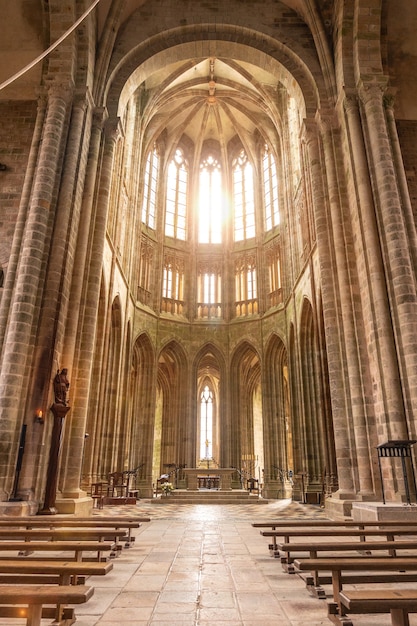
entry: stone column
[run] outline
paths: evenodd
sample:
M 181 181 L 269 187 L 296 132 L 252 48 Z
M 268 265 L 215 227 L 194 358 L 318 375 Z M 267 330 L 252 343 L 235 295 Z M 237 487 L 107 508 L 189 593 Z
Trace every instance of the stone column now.
M 36 170 L 38 156 L 46 110 L 47 99 L 44 93 L 38 100 L 37 115 L 35 125 L 25 177 L 13 239 L 11 252 L 6 274 L 2 297 L 0 301 L 0 353 L 2 348 L 2 341 L 6 336 L 5 331 L 9 313 L 10 304 L 16 279 L 16 273 L 21 249 L 23 244 L 24 230 L 26 222 L 33 182 Z
M 371 361 L 371 373 L 373 381 L 374 408 L 379 428 L 380 439 L 408 439 L 404 418 L 404 409 L 398 365 L 393 332 L 392 321 L 382 254 L 382 244 L 376 216 L 362 126 L 357 98 L 351 95 L 344 100 L 347 127 L 352 153 L 352 163 L 355 179 L 358 202 L 355 209 L 356 213 L 354 217 L 360 229 L 360 244 L 356 254 L 363 257 L 362 269 L 363 273 L 361 295 L 364 314 L 365 330 L 368 340 L 368 350 Z
M 349 260 L 348 255 L 353 245 L 351 225 L 344 215 L 344 204 L 346 200 L 346 186 L 341 182 L 337 167 L 337 156 L 334 146 L 339 146 L 341 151 L 340 141 L 335 141 L 340 134 L 338 130 L 338 123 L 334 112 L 322 112 L 320 119 L 320 128 L 323 145 L 331 219 L 330 226 L 337 270 L 337 290 L 343 329 L 343 342 L 345 347 L 347 376 L 346 391 L 349 395 L 349 405 L 351 425 L 350 436 L 344 443 L 344 447 L 352 446 L 358 469 L 359 492 L 357 496 L 368 498 L 374 496 L 370 454 L 368 442 L 370 424 L 366 412 L 366 387 L 362 377 L 362 370 L 366 361 L 365 338 L 363 330 L 357 322 L 362 312 L 352 299 L 352 280 L 356 280 L 357 270 Z M 337 458 L 339 459 L 340 451 L 337 447 Z
M 70 439 L 66 456 L 66 473 L 63 477 L 62 494 L 63 498 L 77 498 L 81 495 L 79 489 L 83 448 L 85 423 L 88 408 L 94 361 L 94 350 L 96 338 L 97 317 L 100 293 L 108 207 L 111 190 L 114 156 L 118 130 L 118 121 L 116 120 L 106 126 L 104 151 L 102 156 L 100 186 L 97 197 L 91 207 L 92 214 L 87 236 L 81 238 L 83 245 L 80 263 L 77 267 L 76 274 L 80 273 L 80 280 L 83 289 L 77 293 L 77 298 L 85 297 L 85 303 L 82 308 L 80 299 L 80 317 L 82 314 L 83 328 L 78 328 L 79 346 L 77 357 L 77 369 L 76 392 L 73 403 L 72 414 L 79 416 L 79 421 L 73 427 L 74 431 Z M 92 148 L 90 152 L 91 163 L 88 167 L 89 173 L 84 202 L 88 204 L 94 201 L 92 191 L 100 134 L 99 128 L 96 123 L 93 130 Z M 60 511 L 64 503 L 57 502 Z M 85 265 L 85 272 L 80 272 Z M 87 209 L 84 205 L 83 212 Z
M 416 268 L 413 255 L 410 251 L 410 237 L 415 246 L 415 225 L 407 219 L 407 205 L 404 206 L 399 181 L 404 171 L 403 165 L 394 161 L 384 105 L 385 84 L 362 84 L 359 89 L 359 94 L 363 107 L 368 139 L 368 150 L 376 183 L 373 188 L 377 221 L 383 254 L 383 260 L 389 300 L 391 321 L 391 332 L 396 350 L 388 369 L 385 362 L 384 373 L 390 377 L 399 369 L 402 389 L 398 389 L 398 396 L 402 398 L 401 404 L 392 412 L 387 415 L 387 429 L 390 439 L 409 438 L 409 426 L 406 422 L 407 414 L 410 421 L 414 419 L 414 411 L 417 401 L 416 375 L 415 370 L 417 359 L 417 328 L 416 309 L 417 301 L 416 278 Z
M 49 89 L 47 109 L 38 161 L 20 254 L 13 294 L 11 301 L 0 374 L 0 442 L 0 500 L 8 499 L 12 488 L 14 467 L 18 449 L 21 426 L 26 416 L 19 414 L 19 407 L 23 406 L 22 397 L 27 393 L 28 375 L 27 365 L 32 357 L 33 345 L 32 329 L 37 315 L 38 291 L 45 277 L 44 253 L 48 251 L 51 233 L 51 214 L 54 210 L 54 199 L 56 184 L 56 177 L 59 172 L 61 151 L 65 133 L 65 123 L 72 92 L 67 86 L 54 85 Z
M 305 120 L 304 137 L 307 148 L 307 156 L 310 168 L 313 197 L 316 234 L 319 254 L 324 316 L 325 317 L 326 341 L 328 356 L 330 385 L 335 441 L 337 456 L 339 480 L 339 498 L 350 498 L 355 497 L 355 490 L 349 442 L 349 433 L 347 417 L 350 407 L 346 402 L 344 380 L 346 376 L 343 365 L 345 359 L 340 349 L 341 343 L 339 313 L 336 306 L 339 296 L 335 282 L 337 271 L 333 263 L 333 256 L 335 251 L 330 248 L 331 234 L 331 221 L 327 211 L 328 201 L 324 190 L 323 169 L 316 123 L 310 120 Z

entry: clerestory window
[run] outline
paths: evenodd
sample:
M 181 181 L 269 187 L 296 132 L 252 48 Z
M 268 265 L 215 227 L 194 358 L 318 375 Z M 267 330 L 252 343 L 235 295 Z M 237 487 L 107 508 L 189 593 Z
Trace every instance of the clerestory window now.
M 267 232 L 279 224 L 280 220 L 278 194 L 278 183 L 276 163 L 274 156 L 268 146 L 265 144 L 262 161 L 263 184 L 264 198 L 265 222 L 265 228 Z
M 165 235 L 174 238 L 181 240 L 186 240 L 186 234 L 187 207 L 188 185 L 188 168 L 182 150 L 177 149 L 173 158 L 168 167 L 165 220 Z
M 233 178 L 233 194 L 234 216 L 234 241 L 241 241 L 255 237 L 255 210 L 254 191 L 253 168 L 244 150 L 241 150 L 238 156 L 233 162 L 232 166 Z
M 157 190 L 159 170 L 159 156 L 155 147 L 153 150 L 149 152 L 146 163 L 144 179 L 144 187 L 142 209 L 142 222 L 152 229 L 155 229 L 156 204 L 157 198 Z
M 210 156 L 200 164 L 199 189 L 198 220 L 198 239 L 199 243 L 205 243 L 218 244 L 222 242 L 223 207 L 222 198 L 222 180 L 221 167 L 219 162 L 214 156 Z

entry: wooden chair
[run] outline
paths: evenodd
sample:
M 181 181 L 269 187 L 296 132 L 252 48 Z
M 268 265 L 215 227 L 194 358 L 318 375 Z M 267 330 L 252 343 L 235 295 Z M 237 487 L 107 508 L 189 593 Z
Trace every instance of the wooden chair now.
M 94 506 L 99 509 L 103 509 L 104 498 L 107 494 L 108 484 L 104 482 L 95 482 L 97 483 L 92 483 L 91 488 L 91 498 L 92 496 Z
M 108 475 L 108 480 L 107 497 L 120 497 L 127 498 L 129 486 L 125 476 L 125 472 L 113 472 Z

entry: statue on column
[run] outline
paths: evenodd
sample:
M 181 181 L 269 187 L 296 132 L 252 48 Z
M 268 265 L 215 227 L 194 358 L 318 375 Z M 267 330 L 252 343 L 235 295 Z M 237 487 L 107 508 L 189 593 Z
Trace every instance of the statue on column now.
M 67 375 L 68 371 L 65 367 L 61 371 L 57 370 L 57 372 L 53 382 L 54 394 L 54 401 L 56 404 L 60 404 L 64 406 L 68 406 L 67 397 L 68 391 L 70 384 Z

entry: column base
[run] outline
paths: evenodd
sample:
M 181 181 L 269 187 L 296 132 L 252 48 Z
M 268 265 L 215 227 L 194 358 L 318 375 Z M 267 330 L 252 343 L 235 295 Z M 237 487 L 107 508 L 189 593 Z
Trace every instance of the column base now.
M 68 498 L 56 499 L 55 504 L 58 514 L 63 514 L 72 515 L 80 517 L 88 517 L 92 515 L 94 503 L 92 497 L 85 497 L 76 499 L 72 498 Z
M 40 504 L 34 501 L 22 500 L 12 500 L 10 501 L 4 501 L 0 502 L 0 517 L 23 517 L 27 516 L 36 515 L 39 505 Z
M 352 518 L 357 521 L 396 521 L 403 520 L 412 524 L 417 523 L 417 504 L 397 503 L 390 502 L 392 503 L 383 504 L 383 502 L 354 502 L 352 505 Z

